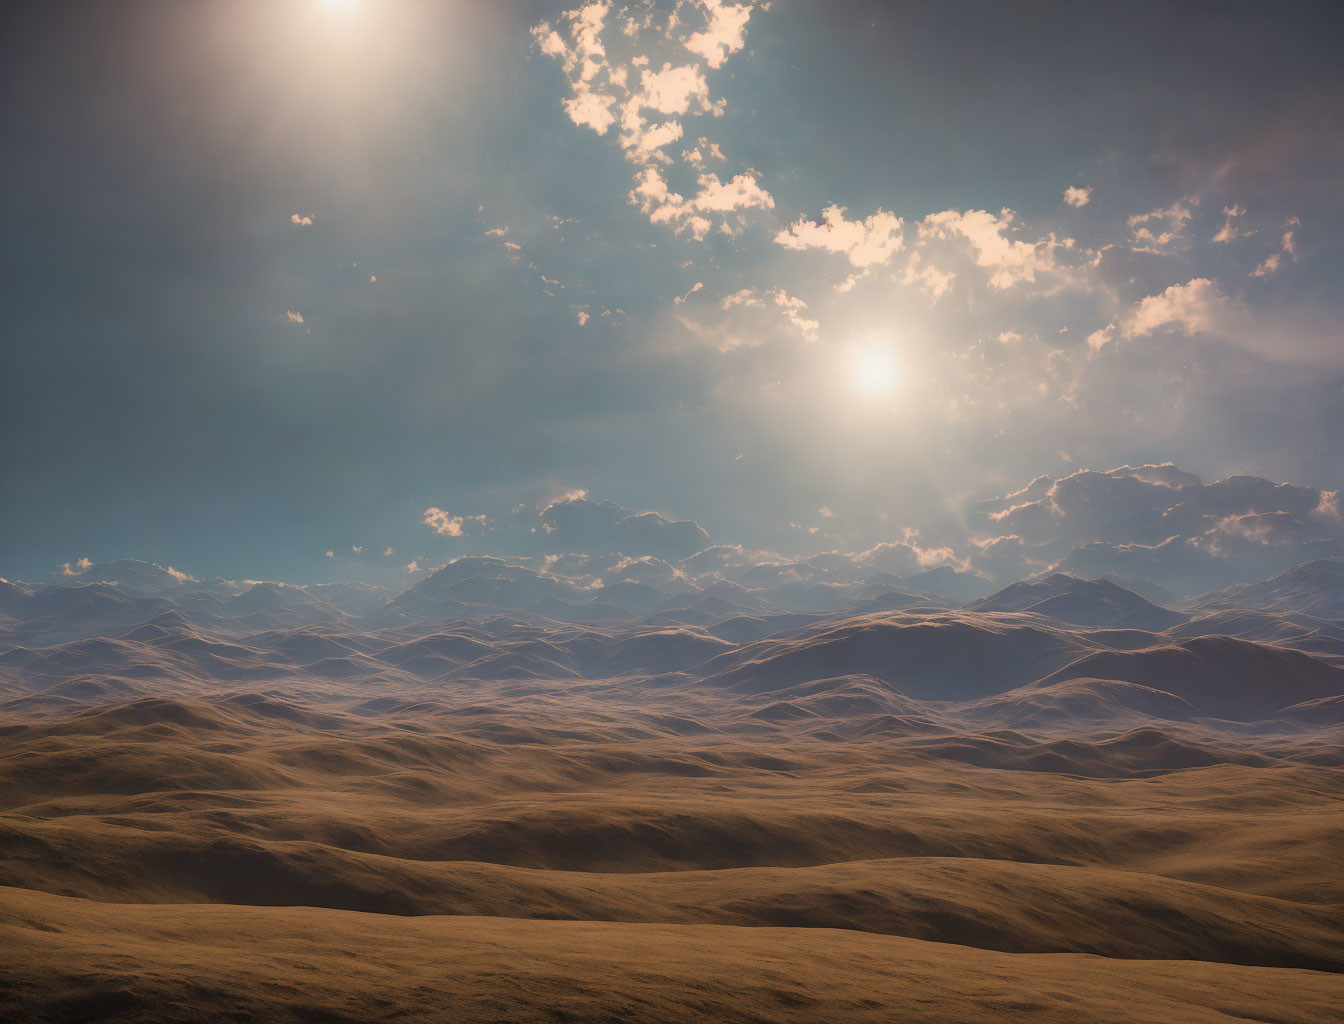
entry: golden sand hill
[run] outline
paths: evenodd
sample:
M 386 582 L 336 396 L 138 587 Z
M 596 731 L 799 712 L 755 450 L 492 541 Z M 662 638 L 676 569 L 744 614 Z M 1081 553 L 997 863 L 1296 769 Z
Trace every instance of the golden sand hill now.
M 1344 1002 L 1344 735 L 1337 708 L 1344 673 L 1323 653 L 1292 647 L 1290 630 L 1262 639 L 1193 635 L 1184 615 L 1173 633 L 1074 626 L 1032 608 L 1020 611 L 930 609 L 779 617 L 695 625 L 622 621 L 577 625 L 528 616 L 353 628 L 345 621 L 222 632 L 164 616 L 113 636 L 14 643 L 0 651 L 0 920 L 8 956 L 0 969 L 0 1017 L 39 1021 L 726 1021 L 1333 1021 Z

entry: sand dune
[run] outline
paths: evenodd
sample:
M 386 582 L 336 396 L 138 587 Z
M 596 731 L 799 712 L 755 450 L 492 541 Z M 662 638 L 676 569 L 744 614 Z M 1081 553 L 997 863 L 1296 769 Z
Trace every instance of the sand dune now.
M 314 909 L 105 905 L 4 889 L 0 935 L 15 954 L 6 970 L 0 1008 L 33 1021 L 136 1019 L 141 1021 L 271 1019 L 346 1021 L 596 1021 L 661 1022 L 677 1019 L 779 1021 L 1065 1021 L 1131 1022 L 1137 1019 L 1215 1024 L 1232 1018 L 1310 1023 L 1336 1020 L 1344 982 L 1337 974 L 1180 961 L 1130 962 L 1072 954 L 1014 955 L 847 930 L 529 921 L 474 917 L 399 918 Z
M 906 599 L 885 580 L 664 593 L 643 585 L 619 588 L 602 614 L 517 567 L 477 558 L 378 605 L 380 594 L 219 583 L 182 592 L 148 570 L 132 576 L 143 597 L 100 583 L 54 597 L 26 584 L 4 594 L 5 641 L 0 643 L 0 879 L 7 941 L 23 955 L 0 967 L 0 1013 L 31 1020 L 440 1020 L 1210 1020 L 1326 1021 L 1344 995 L 1344 673 L 1332 655 L 1342 624 L 1297 612 L 1214 609 L 1188 619 L 1108 582 L 1046 577 L 957 610 Z M 469 615 L 436 618 L 469 596 L 518 606 L 472 605 Z M 808 600 L 838 607 L 780 610 Z

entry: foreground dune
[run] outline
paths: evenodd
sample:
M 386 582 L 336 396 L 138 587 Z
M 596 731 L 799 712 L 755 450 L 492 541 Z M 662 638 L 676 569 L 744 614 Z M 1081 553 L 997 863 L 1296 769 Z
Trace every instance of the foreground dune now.
M 0 939 L 12 953 L 0 1005 L 13 1019 L 36 1020 L 419 1022 L 572 1021 L 661 1022 L 682 1019 L 772 1022 L 863 1021 L 1200 1022 L 1223 1024 L 1230 1018 L 1301 1024 L 1338 1021 L 1344 978 L 1328 973 L 1166 961 L 1121 962 L 1078 954 L 1013 955 L 908 939 L 835 930 L 523 921 L 474 917 L 397 918 L 318 909 L 105 905 L 16 890 L 0 892 Z

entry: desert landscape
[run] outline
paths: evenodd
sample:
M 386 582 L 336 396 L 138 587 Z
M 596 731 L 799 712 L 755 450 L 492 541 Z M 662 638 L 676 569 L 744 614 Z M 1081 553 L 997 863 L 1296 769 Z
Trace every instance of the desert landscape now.
M 11 0 L 0 36 L 0 935 L 0 1024 L 1344 1024 L 1344 2 L 1129 0 Z
M 707 587 L 611 586 L 592 598 L 574 583 L 501 558 L 455 559 L 405 591 L 184 580 L 149 562 L 94 564 L 77 584 L 5 584 L 0 602 L 0 866 L 6 958 L 0 1004 L 10 1020 L 761 1020 L 1338 1021 L 1344 987 L 1344 560 L 1308 562 L 1268 580 L 1161 607 L 1112 581 L 1049 573 L 963 603 L 936 594 L 983 583 L 960 572 L 831 582 L 832 610 L 797 611 L 797 593 L 721 580 Z

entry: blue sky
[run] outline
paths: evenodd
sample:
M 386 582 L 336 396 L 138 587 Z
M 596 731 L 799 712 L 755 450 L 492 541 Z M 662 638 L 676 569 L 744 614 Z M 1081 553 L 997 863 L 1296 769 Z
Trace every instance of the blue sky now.
M 519 544 L 508 515 L 575 492 L 700 523 L 714 540 L 790 551 L 853 550 L 966 521 L 975 500 L 1013 493 L 1037 476 L 1171 461 L 1207 480 L 1243 473 L 1333 491 L 1344 474 L 1344 343 L 1340 329 L 1344 79 L 1333 47 L 1343 26 L 1335 5 L 801 3 L 529 4 L 276 0 L 272 2 L 39 4 L 18 12 L 5 42 L 4 266 L 0 573 L 33 577 L 75 558 L 146 557 L 208 575 L 318 579 L 403 573 L 406 563 Z

